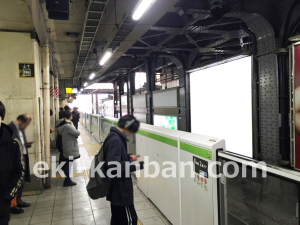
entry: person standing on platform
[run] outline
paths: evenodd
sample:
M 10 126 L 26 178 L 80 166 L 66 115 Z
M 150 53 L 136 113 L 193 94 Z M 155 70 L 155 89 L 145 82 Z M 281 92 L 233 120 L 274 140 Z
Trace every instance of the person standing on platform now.
M 139 129 L 140 123 L 133 115 L 127 115 L 120 118 L 117 127 L 111 127 L 109 137 L 111 134 L 111 138 L 104 142 L 103 150 L 104 148 L 104 155 L 106 155 L 106 161 L 107 169 L 117 169 L 117 165 L 108 163 L 113 162 L 120 162 L 122 171 L 121 177 L 112 178 L 109 194 L 107 196 L 107 200 L 111 202 L 111 210 L 112 216 L 111 221 L 111 225 L 137 225 L 137 216 L 134 205 L 133 183 L 129 172 L 128 178 L 125 174 L 125 162 L 137 161 L 137 157 L 133 155 L 129 155 L 127 152 L 127 144 L 128 138 L 132 133 L 136 133 Z M 133 172 L 139 169 L 143 169 L 143 162 L 137 162 L 136 165 L 130 165 L 130 172 Z
M 58 147 L 58 148 L 60 152 L 59 163 L 65 162 L 64 166 L 62 168 L 65 174 L 65 180 L 63 185 L 64 187 L 73 186 L 77 184 L 77 183 L 72 181 L 70 177 L 70 169 L 72 166 L 73 160 L 80 158 L 78 143 L 77 139 L 80 134 L 80 132 L 76 130 L 71 120 L 72 120 L 72 115 L 70 111 L 64 111 L 64 113 L 63 117 L 65 118 L 58 126 L 56 130 L 61 137 L 61 147 Z
M 71 113 L 71 109 L 67 104 L 64 108 L 64 111 L 70 111 Z
M 59 109 L 59 119 L 62 119 L 63 118 L 63 114 L 64 110 L 61 106 Z
M 30 203 L 23 202 L 21 198 L 25 182 L 31 182 L 29 163 L 28 150 L 31 146 L 33 142 L 28 142 L 26 138 L 25 131 L 25 130 L 30 124 L 32 120 L 30 116 L 27 114 L 22 114 L 24 115 L 19 115 L 16 120 L 17 121 L 12 121 L 8 126 L 13 130 L 14 136 L 15 137 L 19 140 L 22 145 L 22 150 L 23 158 L 25 166 L 25 172 L 24 179 L 22 183 L 20 188 L 18 189 L 17 198 L 17 206 L 16 206 L 11 209 L 11 213 L 14 214 L 20 214 L 24 212 L 24 210 L 20 208 L 30 207 Z
M 23 161 L 23 157 L 22 146 L 20 142 L 14 136 L 12 129 L 3 122 L 6 112 L 5 107 L 0 100 L 0 225 L 8 225 L 10 219 L 11 201 L 15 196 L 22 183 L 24 175 L 25 166 Z
M 80 119 L 80 115 L 78 111 L 78 108 L 76 107 L 72 108 L 74 109 L 72 113 L 72 121 L 76 129 L 78 130 L 78 124 Z

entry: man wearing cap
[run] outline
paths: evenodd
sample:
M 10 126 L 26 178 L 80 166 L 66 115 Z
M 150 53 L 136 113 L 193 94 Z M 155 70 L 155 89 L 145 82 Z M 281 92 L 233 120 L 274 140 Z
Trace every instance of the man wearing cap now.
M 111 225 L 129 225 L 127 224 L 137 225 L 137 216 L 134 205 L 133 185 L 130 173 L 125 174 L 126 164 L 128 165 L 131 161 L 135 161 L 137 160 L 136 156 L 128 154 L 127 147 L 127 139 L 132 133 L 136 133 L 138 131 L 140 124 L 138 120 L 134 116 L 130 115 L 126 115 L 120 119 L 117 126 L 111 128 L 110 133 L 110 138 L 105 142 L 103 148 L 106 156 L 106 160 L 107 170 L 112 169 L 116 170 L 117 166 L 114 164 L 108 164 L 112 162 L 118 162 L 121 166 L 121 176 L 119 176 L 112 178 L 109 194 L 107 196 L 107 200 L 111 202 L 111 210 L 112 216 L 111 221 Z M 143 162 L 138 162 L 133 165 L 132 163 L 129 167 L 131 173 L 139 169 L 143 169 Z

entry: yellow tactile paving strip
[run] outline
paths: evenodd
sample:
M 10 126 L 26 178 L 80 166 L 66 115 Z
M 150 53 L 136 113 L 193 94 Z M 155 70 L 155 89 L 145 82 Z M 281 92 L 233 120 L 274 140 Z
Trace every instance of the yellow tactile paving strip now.
M 81 137 L 84 144 L 85 145 L 79 145 L 79 147 L 85 147 L 90 157 L 94 157 L 97 153 L 101 147 L 101 145 L 99 143 L 93 144 L 89 142 L 88 136 L 93 136 L 89 133 L 88 132 L 84 132 L 85 130 L 85 129 L 80 123 L 79 128 L 79 129 L 81 133 Z M 85 176 L 85 178 L 89 178 L 89 170 L 85 170 L 83 173 L 83 176 Z M 138 225 L 143 225 L 142 223 L 138 218 Z M 73 175 L 76 176 L 76 174 Z M 81 174 L 80 176 L 82 176 Z
M 89 133 L 85 132 L 83 132 L 85 128 L 80 125 L 79 128 L 81 132 L 81 136 L 83 143 L 84 141 L 84 146 L 80 145 L 78 146 L 80 147 L 82 147 L 80 146 L 85 147 L 87 151 L 90 156 L 91 157 L 95 156 L 99 150 L 101 146 L 99 143 L 95 143 L 95 144 L 90 143 L 89 138 L 88 140 L 88 136 L 91 137 L 93 136 Z

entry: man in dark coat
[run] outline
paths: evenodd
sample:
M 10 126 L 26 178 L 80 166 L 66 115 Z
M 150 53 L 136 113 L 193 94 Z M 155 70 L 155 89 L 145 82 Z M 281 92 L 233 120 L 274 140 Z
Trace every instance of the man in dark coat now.
M 78 108 L 76 107 L 74 107 L 74 109 L 72 113 L 72 121 L 76 129 L 78 130 L 78 124 L 80 119 L 80 115 L 78 111 Z
M 107 196 L 107 200 L 111 202 L 111 210 L 112 216 L 111 221 L 111 225 L 137 225 L 137 215 L 134 206 L 134 202 L 133 185 L 130 173 L 126 173 L 126 163 L 130 163 L 132 161 L 136 161 L 136 156 L 127 153 L 127 139 L 132 133 L 136 133 L 138 131 L 140 122 L 136 120 L 136 118 L 130 115 L 126 115 L 119 120 L 117 127 L 112 127 L 109 134 L 110 138 L 105 143 L 103 147 L 106 156 L 106 160 L 107 168 L 116 170 L 117 166 L 115 164 L 109 165 L 109 162 L 113 162 L 120 163 L 121 167 L 121 177 L 116 177 L 112 178 L 109 194 Z M 142 162 L 129 166 L 130 172 L 133 172 L 139 169 L 143 169 L 143 162 Z
M 21 186 L 18 191 L 17 196 L 17 206 L 13 207 L 11 211 L 11 213 L 15 214 L 19 214 L 24 212 L 24 210 L 20 208 L 30 207 L 30 203 L 23 202 L 21 198 L 25 182 L 31 182 L 29 163 L 28 150 L 31 147 L 32 143 L 27 141 L 26 136 L 24 131 L 30 124 L 32 119 L 31 118 L 28 114 L 24 114 L 18 116 L 16 121 L 12 121 L 8 126 L 12 129 L 15 137 L 21 142 L 22 146 L 23 159 L 25 164 L 25 174 L 24 179 Z
M 21 143 L 15 138 L 14 138 L 12 129 L 6 125 L 2 122 L 5 116 L 5 107 L 0 100 L 0 225 L 8 225 L 10 218 L 10 211 L 11 201 L 15 196 L 22 182 L 24 174 L 24 165 L 22 157 L 22 152 Z

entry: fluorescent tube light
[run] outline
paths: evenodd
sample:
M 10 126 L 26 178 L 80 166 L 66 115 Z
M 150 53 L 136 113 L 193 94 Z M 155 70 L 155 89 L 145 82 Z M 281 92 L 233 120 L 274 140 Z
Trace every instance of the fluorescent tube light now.
M 86 81 L 84 84 L 85 88 L 88 84 Z
M 100 62 L 100 65 L 103 66 L 111 56 L 112 55 L 112 51 L 111 50 L 107 50 L 103 57 L 102 58 Z
M 134 11 L 133 16 L 132 15 L 133 20 L 139 20 L 142 16 L 147 10 L 148 9 L 149 9 L 151 5 L 154 1 L 155 0 L 141 0 L 139 4 L 138 2 L 138 5 Z
M 96 75 L 94 71 L 92 74 L 91 72 L 91 76 L 90 74 L 89 78 L 91 81 L 95 76 Z

